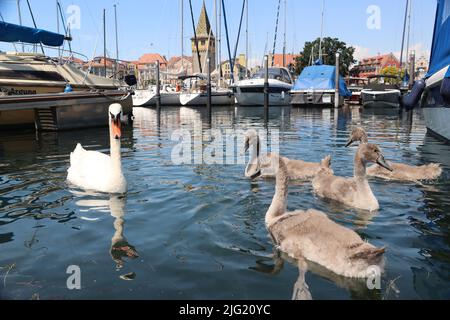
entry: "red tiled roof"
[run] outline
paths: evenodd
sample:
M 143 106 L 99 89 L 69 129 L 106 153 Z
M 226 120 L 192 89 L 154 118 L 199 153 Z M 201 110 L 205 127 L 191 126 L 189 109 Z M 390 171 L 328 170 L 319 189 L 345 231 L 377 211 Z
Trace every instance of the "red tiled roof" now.
M 283 54 L 275 54 L 274 57 L 274 66 L 277 66 L 282 67 L 283 65 Z M 292 54 L 286 54 L 286 66 L 290 65 L 295 63 L 295 59 L 299 56 L 298 55 Z
M 161 56 L 160 54 L 154 53 L 147 53 L 149 54 L 145 54 L 139 58 L 138 63 L 141 64 L 152 64 L 158 61 L 163 65 L 167 65 L 167 61 L 165 57 Z
M 63 57 L 64 60 L 70 61 L 76 63 L 82 64 L 86 63 L 86 62 L 78 58 L 74 57 Z
M 168 66 L 172 66 L 181 60 L 182 57 L 180 56 L 175 56 L 171 58 L 168 62 Z M 193 61 L 192 57 L 188 56 L 183 56 L 185 60 L 186 60 L 192 63 Z

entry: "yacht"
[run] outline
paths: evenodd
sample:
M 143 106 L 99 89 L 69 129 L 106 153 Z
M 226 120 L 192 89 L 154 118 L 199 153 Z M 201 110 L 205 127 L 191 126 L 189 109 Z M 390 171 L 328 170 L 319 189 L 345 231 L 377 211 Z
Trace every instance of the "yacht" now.
M 108 125 L 108 119 L 103 115 L 111 103 L 118 102 L 122 105 L 125 117 L 130 119 L 132 114 L 132 102 L 130 86 L 134 86 L 136 78 L 127 77 L 128 85 L 118 80 L 100 77 L 79 69 L 69 60 L 56 59 L 39 53 L 1 52 L 0 57 L 0 130 L 25 127 L 54 131 L 86 127 Z M 9 42 L 43 43 L 44 45 L 60 47 L 66 39 L 64 36 L 43 30 L 25 27 L 0 21 L 0 41 Z
M 291 99 L 290 92 L 292 88 L 293 82 L 292 76 L 286 68 L 273 67 L 268 69 L 269 75 L 269 104 L 276 106 L 285 106 L 290 104 Z M 250 79 L 242 80 L 236 83 L 235 88 L 235 95 L 237 103 L 242 106 L 263 106 L 264 104 L 265 70 L 261 70 Z

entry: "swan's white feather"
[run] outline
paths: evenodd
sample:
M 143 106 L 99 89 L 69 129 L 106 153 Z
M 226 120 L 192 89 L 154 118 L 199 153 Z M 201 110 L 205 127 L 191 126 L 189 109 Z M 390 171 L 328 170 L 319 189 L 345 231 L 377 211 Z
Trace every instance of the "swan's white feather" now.
M 86 151 L 79 143 L 73 153 L 71 153 L 70 160 L 70 166 L 67 179 L 71 184 L 86 190 L 93 190 L 106 193 L 124 193 L 127 189 L 127 184 L 122 172 L 118 172 L 114 170 L 111 157 L 105 154 L 95 151 Z

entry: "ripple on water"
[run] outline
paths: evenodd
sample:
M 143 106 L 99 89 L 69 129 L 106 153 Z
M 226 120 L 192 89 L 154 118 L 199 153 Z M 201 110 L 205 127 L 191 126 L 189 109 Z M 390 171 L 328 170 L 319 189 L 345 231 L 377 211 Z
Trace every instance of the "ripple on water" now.
M 291 299 L 299 274 L 296 262 L 276 252 L 264 226 L 264 215 L 271 202 L 275 186 L 273 180 L 251 182 L 243 177 L 244 165 L 173 165 L 171 158 L 172 149 L 178 142 L 170 139 L 176 129 L 206 128 L 202 122 L 205 111 L 186 108 L 166 108 L 162 112 L 158 129 L 155 110 L 136 109 L 134 126 L 125 128 L 122 146 L 123 168 L 129 184 L 129 193 L 123 197 L 85 193 L 71 189 L 65 182 L 70 153 L 80 141 L 87 149 L 108 152 L 107 127 L 66 133 L 39 134 L 1 134 L 0 143 L 0 279 L 7 273 L 7 287 L 0 290 L 1 297 L 16 299 L 45 298 L 112 298 L 277 299 Z M 379 144 L 388 160 L 416 165 L 432 162 L 442 162 L 444 175 L 437 182 L 405 183 L 371 180 L 371 186 L 381 205 L 380 211 L 372 213 L 357 210 L 315 197 L 310 183 L 293 183 L 290 188 L 288 210 L 315 208 L 326 212 L 331 219 L 355 230 L 365 239 L 378 246 L 387 246 L 386 270 L 383 276 L 381 290 L 369 291 L 363 282 L 339 277 L 311 264 L 306 280 L 314 299 L 363 299 L 450 298 L 450 266 L 449 199 L 450 147 L 427 135 L 421 113 L 399 115 L 390 111 L 361 111 L 358 107 L 339 110 L 272 108 L 270 114 L 269 134 L 280 130 L 280 152 L 285 156 L 318 162 L 330 153 L 336 175 L 352 176 L 355 148 L 343 148 L 353 126 L 360 125 L 366 128 L 373 142 Z M 216 129 L 242 129 L 262 127 L 262 108 L 218 108 L 213 111 L 212 126 Z M 75 264 L 81 267 L 83 291 L 75 292 L 66 290 L 66 268 Z

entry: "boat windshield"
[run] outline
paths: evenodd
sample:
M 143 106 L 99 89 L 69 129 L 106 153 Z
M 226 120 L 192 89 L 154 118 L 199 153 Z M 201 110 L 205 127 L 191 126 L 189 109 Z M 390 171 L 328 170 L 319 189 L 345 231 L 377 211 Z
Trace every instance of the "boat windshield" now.
M 273 79 L 278 80 L 289 83 L 291 83 L 291 79 L 287 71 L 283 69 L 277 68 L 269 68 L 269 79 Z M 265 77 L 265 70 L 263 69 L 256 73 L 252 78 L 255 79 L 264 79 Z

